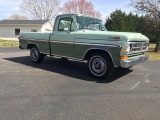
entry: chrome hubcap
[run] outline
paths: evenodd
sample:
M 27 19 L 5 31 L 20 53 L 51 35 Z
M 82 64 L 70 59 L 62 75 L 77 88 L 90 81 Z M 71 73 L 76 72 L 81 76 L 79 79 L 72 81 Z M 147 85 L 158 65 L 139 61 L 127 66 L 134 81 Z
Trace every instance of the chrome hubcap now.
M 35 48 L 34 50 L 33 48 L 32 53 L 31 55 L 33 60 L 36 61 L 38 58 L 38 52 Z
M 91 66 L 94 73 L 99 74 L 103 74 L 106 70 L 106 64 L 104 60 L 100 58 L 94 58 L 92 61 Z

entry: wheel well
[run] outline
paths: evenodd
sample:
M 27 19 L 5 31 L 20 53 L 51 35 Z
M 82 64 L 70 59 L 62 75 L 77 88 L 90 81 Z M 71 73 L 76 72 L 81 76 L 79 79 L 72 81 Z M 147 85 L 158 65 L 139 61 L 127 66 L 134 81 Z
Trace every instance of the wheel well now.
M 89 50 L 85 55 L 84 60 L 88 60 L 91 55 L 97 53 L 98 55 L 98 53 L 107 55 L 109 59 L 110 59 L 114 66 L 114 63 L 112 57 L 109 53 L 108 51 L 104 50 L 92 49 L 93 50 Z
M 35 46 L 37 47 L 37 45 L 33 44 L 28 44 L 27 47 L 27 49 L 30 49 Z

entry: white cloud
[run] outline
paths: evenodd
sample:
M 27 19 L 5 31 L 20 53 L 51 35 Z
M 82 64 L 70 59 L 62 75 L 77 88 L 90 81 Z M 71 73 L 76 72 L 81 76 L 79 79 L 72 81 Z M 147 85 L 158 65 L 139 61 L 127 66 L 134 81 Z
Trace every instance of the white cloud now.
M 12 14 L 21 12 L 19 10 L 20 3 L 21 5 L 22 0 L 0 0 L 0 8 L 1 14 L 0 19 L 5 19 L 7 18 Z
M 22 2 L 22 0 L 0 0 L 0 6 L 13 6 L 11 7 L 16 6 Z

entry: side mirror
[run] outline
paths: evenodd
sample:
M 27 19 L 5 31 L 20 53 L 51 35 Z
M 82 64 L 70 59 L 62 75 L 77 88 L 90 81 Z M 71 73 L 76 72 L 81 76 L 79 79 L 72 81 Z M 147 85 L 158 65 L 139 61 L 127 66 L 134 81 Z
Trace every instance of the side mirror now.
M 68 33 L 70 33 L 69 29 L 68 28 L 64 28 L 64 31 Z

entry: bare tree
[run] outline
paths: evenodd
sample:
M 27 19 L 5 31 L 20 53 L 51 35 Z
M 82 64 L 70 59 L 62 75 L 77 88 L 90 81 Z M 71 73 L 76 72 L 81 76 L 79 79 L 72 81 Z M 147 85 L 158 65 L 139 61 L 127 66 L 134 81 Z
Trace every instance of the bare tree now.
M 47 20 L 45 19 L 53 20 L 55 16 L 59 13 L 60 9 L 59 4 L 60 6 L 60 0 L 23 0 L 21 5 L 20 7 L 21 11 L 28 15 L 29 16 L 33 19 L 40 20 Z
M 10 20 L 27 20 L 28 18 L 26 16 L 18 14 L 13 14 L 7 18 Z
M 157 34 L 156 47 L 154 51 L 156 51 L 154 52 L 158 51 L 158 48 L 160 44 L 160 0 L 129 0 L 131 1 L 130 4 L 131 6 L 135 8 L 138 12 L 145 13 L 151 15 L 151 17 L 155 22 L 157 29 Z
M 84 14 L 100 18 L 101 17 L 102 17 L 101 13 L 100 12 L 95 10 L 93 5 L 92 2 L 90 2 L 86 0 L 70 0 L 66 2 L 65 2 L 62 8 L 62 12 L 65 13 L 73 13 Z

